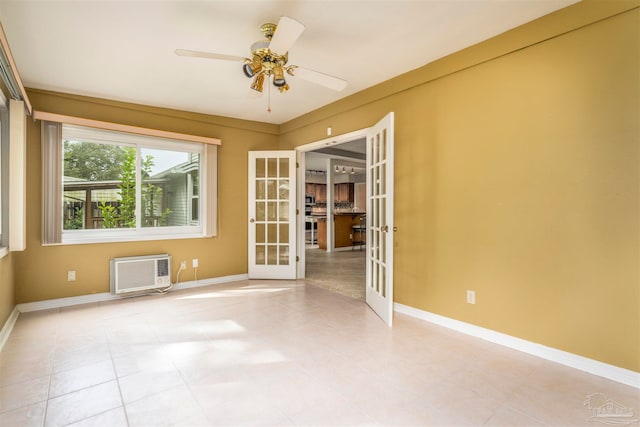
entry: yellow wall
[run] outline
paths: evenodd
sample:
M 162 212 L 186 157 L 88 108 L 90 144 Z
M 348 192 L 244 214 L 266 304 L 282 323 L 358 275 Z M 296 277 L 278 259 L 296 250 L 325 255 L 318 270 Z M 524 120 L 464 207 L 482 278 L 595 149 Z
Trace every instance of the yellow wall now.
M 10 254 L 0 260 L 0 330 L 2 328 L 12 312 L 15 306 L 13 268 L 12 255 Z
M 188 239 L 141 242 L 53 246 L 41 247 L 41 174 L 40 123 L 29 119 L 27 133 L 27 250 L 13 254 L 15 265 L 15 291 L 17 303 L 105 292 L 109 292 L 109 259 L 114 257 L 163 253 L 173 255 L 173 268 L 175 272 L 181 260 L 199 259 L 198 279 L 247 273 L 247 154 L 249 150 L 276 149 L 278 139 L 278 127 L 273 125 L 115 102 L 32 90 L 28 96 L 36 110 L 171 131 L 219 138 L 223 141 L 219 153 L 219 230 L 217 237 L 206 239 Z M 190 267 L 180 275 L 182 281 L 194 280 L 194 270 Z M 67 270 L 74 270 L 78 273 L 76 282 L 67 282 Z
M 395 111 L 395 226 L 395 298 L 397 302 L 629 369 L 640 372 L 640 211 L 639 207 L 640 163 L 640 14 L 637 2 L 602 2 L 586 1 L 282 125 L 279 146 L 288 148 L 325 138 L 325 128 L 332 125 L 335 135 L 370 126 L 390 111 Z M 477 305 L 465 303 L 466 289 L 476 290 Z

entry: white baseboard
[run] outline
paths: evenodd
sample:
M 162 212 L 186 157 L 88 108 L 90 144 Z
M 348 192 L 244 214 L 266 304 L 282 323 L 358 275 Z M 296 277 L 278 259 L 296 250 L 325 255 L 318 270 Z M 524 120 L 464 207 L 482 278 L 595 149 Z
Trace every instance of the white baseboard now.
M 19 315 L 19 312 L 16 305 L 0 331 L 0 350 L 1 352 L 12 331 L 17 319 Z
M 75 305 L 123 299 L 130 297 L 115 295 L 107 292 L 102 293 L 55 299 L 39 301 L 28 303 L 18 304 L 16 308 L 18 312 L 22 313 L 63 307 Z M 213 278 L 204 279 L 196 281 L 182 282 L 173 286 L 172 291 L 212 285 L 232 282 L 246 280 L 248 279 L 248 274 L 235 275 Z
M 612 380 L 636 388 L 640 388 L 640 373 L 560 350 L 528 341 L 495 331 L 425 311 L 401 304 L 395 302 L 394 307 L 395 312 L 405 314 L 423 320 L 472 336 L 526 353 L 573 368 Z

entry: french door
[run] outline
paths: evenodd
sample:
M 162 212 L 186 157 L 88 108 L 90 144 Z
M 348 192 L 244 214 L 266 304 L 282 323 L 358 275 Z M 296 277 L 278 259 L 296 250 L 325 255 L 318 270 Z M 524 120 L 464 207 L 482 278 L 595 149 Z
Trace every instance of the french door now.
M 392 325 L 393 311 L 393 240 L 394 184 L 393 180 L 394 172 L 393 166 L 394 140 L 394 113 L 392 112 L 367 131 L 367 209 L 366 226 L 367 230 L 366 291 L 366 303 L 390 326 Z
M 249 151 L 248 226 L 248 273 L 250 279 L 296 279 L 296 168 L 295 151 Z

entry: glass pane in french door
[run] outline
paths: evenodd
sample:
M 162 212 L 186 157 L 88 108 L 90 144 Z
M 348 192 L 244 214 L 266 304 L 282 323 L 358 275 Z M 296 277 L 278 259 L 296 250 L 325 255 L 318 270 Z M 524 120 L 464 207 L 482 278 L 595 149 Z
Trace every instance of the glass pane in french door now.
M 291 231 L 290 210 L 290 196 L 289 159 L 274 157 L 256 157 L 255 162 L 255 169 L 256 173 L 255 180 L 255 261 L 256 265 L 276 266 L 289 265 L 293 259 L 289 255 L 289 248 Z

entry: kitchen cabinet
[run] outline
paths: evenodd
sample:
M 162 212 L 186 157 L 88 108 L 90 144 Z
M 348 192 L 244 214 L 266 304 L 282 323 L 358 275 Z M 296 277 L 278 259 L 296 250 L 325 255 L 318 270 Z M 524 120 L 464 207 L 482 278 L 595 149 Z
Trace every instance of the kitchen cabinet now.
M 325 250 L 327 249 L 327 237 L 326 239 L 327 231 L 327 221 L 326 217 L 322 217 L 317 219 L 317 238 L 318 248 Z
M 354 203 L 355 199 L 354 194 L 354 183 L 341 183 L 339 184 L 334 184 L 334 199 L 335 203 Z M 326 184 L 306 183 L 305 186 L 305 194 L 314 195 L 316 203 L 326 203 L 327 199 L 326 190 Z
M 360 219 L 363 213 L 350 213 L 348 214 L 338 214 L 333 216 L 334 224 L 334 242 L 335 248 L 339 248 L 350 247 L 361 242 L 364 244 L 365 236 L 365 231 L 362 229 L 362 233 L 357 229 L 354 230 L 353 226 L 359 227 L 361 223 Z M 323 250 L 327 250 L 327 229 L 326 218 L 322 217 L 317 220 L 318 228 L 318 247 Z
M 351 236 L 352 234 L 352 219 L 351 215 L 335 215 L 334 218 L 334 244 L 336 248 L 347 247 L 352 246 Z
M 326 203 L 326 184 L 306 183 L 305 186 L 305 195 L 314 195 L 316 203 Z
M 354 184 L 350 183 L 341 183 L 339 184 L 334 184 L 334 198 L 336 203 L 354 203 Z
M 316 189 L 316 184 L 314 183 L 306 183 L 305 186 L 305 194 L 308 195 L 314 195 L 315 197 Z
M 316 203 L 326 203 L 327 199 L 326 192 L 326 184 L 315 184 L 315 198 Z

